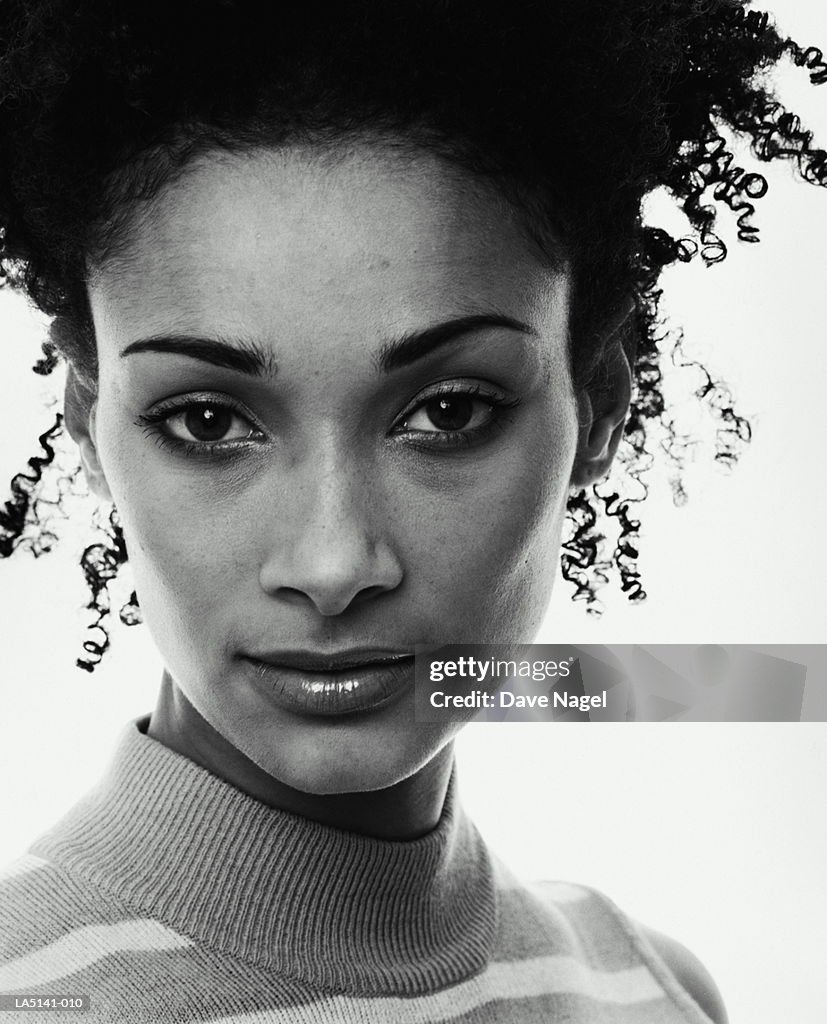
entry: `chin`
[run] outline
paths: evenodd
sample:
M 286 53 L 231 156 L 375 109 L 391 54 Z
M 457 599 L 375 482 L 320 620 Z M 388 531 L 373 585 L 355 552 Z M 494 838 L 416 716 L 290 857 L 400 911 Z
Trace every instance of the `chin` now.
M 363 742 L 343 748 L 324 741 L 294 752 L 281 763 L 269 766 L 265 769 L 281 782 L 301 792 L 320 796 L 375 791 L 389 788 L 409 778 L 435 755 L 420 750 L 406 755 L 398 743 L 391 742 L 372 748 Z
M 286 771 L 280 769 L 273 773 L 279 780 L 294 789 L 304 793 L 320 796 L 331 796 L 349 793 L 377 791 L 391 787 L 411 775 L 413 771 L 395 771 L 379 765 L 367 772 L 360 769 L 342 769 L 341 765 L 331 766 L 325 763 L 309 764 L 293 765 Z

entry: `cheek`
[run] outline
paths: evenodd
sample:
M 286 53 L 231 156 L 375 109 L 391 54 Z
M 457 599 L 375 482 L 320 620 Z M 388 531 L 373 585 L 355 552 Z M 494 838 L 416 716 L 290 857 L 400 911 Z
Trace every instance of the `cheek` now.
M 435 620 L 443 624 L 443 640 L 490 642 L 527 642 L 532 640 L 545 612 L 554 582 L 576 443 L 575 418 L 565 414 L 549 417 L 544 424 L 489 463 L 465 487 L 445 487 L 425 496 L 420 492 L 408 536 L 412 543 L 407 564 L 420 567 L 420 574 L 411 582 L 422 603 L 432 603 L 436 610 Z
M 143 615 L 162 653 L 196 644 L 234 604 L 234 592 L 243 564 L 238 523 L 245 513 L 238 509 L 232 485 L 206 487 L 196 468 L 168 458 L 143 438 L 118 429 L 102 432 L 101 458 L 124 531 Z

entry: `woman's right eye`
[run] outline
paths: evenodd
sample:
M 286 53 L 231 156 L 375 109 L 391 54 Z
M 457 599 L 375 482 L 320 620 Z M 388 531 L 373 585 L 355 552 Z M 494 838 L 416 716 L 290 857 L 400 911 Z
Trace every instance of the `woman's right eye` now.
M 190 452 L 207 451 L 215 447 L 223 447 L 260 438 L 262 432 L 250 423 L 249 419 L 232 405 L 214 400 L 188 401 L 175 407 L 162 407 L 140 417 L 138 421 L 168 444 L 185 446 Z
M 212 403 L 198 403 L 171 415 L 165 421 L 166 428 L 172 436 L 183 441 L 203 443 L 215 443 L 225 441 L 247 440 L 256 433 L 252 425 L 233 408 Z

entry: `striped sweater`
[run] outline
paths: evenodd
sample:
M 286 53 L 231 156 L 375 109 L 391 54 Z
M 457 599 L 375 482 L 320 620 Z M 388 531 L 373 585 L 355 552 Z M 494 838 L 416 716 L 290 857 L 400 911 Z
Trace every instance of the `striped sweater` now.
M 451 1022 L 666 1024 L 709 1021 L 633 924 L 602 895 L 567 883 L 520 884 L 491 854 L 457 802 L 454 774 L 438 827 L 418 840 L 395 842 L 348 833 L 265 806 L 146 735 L 147 717 L 129 723 L 104 780 L 0 878 L 0 993 L 17 997 L 89 996 L 85 1012 L 34 1009 L 15 1019 L 33 1022 L 73 1019 L 104 1024 L 152 1024 L 156 1022 L 417 1024 Z

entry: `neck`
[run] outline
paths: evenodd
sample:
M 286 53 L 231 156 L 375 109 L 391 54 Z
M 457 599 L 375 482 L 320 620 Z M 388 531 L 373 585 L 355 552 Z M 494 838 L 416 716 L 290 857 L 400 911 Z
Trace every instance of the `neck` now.
M 265 804 L 343 830 L 389 840 L 411 840 L 426 834 L 435 827 L 441 815 L 453 763 L 453 744 L 448 744 L 432 759 L 410 777 L 382 790 L 328 794 L 307 793 L 285 784 L 262 769 L 211 726 L 186 698 L 169 674 L 165 671 L 158 700 L 147 730 L 149 736 L 196 763 L 243 792 Z

